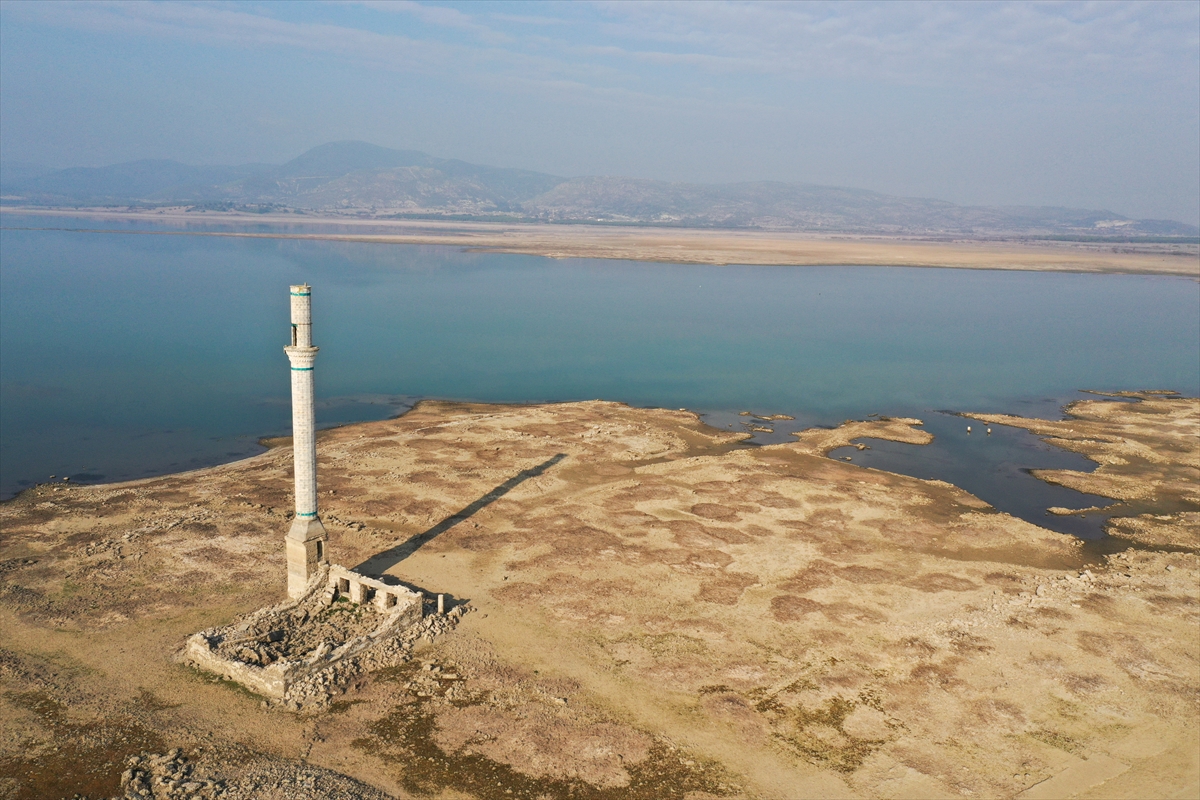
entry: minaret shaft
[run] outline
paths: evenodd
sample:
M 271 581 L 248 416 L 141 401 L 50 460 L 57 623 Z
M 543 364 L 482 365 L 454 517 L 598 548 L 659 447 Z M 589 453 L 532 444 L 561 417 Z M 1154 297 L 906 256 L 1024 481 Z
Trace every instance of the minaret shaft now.
M 284 348 L 291 365 L 294 476 L 295 488 L 295 518 L 286 538 L 288 569 L 288 592 L 290 597 L 299 597 L 320 564 L 327 563 L 327 534 L 318 516 L 314 400 L 314 365 L 318 348 L 311 345 L 311 288 L 307 285 L 291 286 L 291 305 L 292 345 Z
M 286 349 L 291 364 L 292 417 L 295 491 L 295 510 L 297 518 L 314 519 L 317 515 L 317 502 L 313 365 L 317 348 L 309 348 L 291 347 Z

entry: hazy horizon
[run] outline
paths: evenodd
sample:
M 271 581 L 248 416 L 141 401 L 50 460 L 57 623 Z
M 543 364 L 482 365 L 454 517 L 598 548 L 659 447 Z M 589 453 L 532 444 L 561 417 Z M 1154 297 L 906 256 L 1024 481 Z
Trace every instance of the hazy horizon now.
M 101 166 L 143 159 L 167 159 L 189 164 L 282 163 L 326 141 L 357 140 L 477 163 L 568 176 L 600 175 L 709 184 L 765 180 L 866 189 L 892 195 L 941 199 L 963 205 L 1015 205 L 1105 209 L 1129 217 L 1200 223 L 1200 5 L 1189 3 L 1028 4 L 490 3 L 146 3 L 0 4 L 0 158 L 54 168 Z

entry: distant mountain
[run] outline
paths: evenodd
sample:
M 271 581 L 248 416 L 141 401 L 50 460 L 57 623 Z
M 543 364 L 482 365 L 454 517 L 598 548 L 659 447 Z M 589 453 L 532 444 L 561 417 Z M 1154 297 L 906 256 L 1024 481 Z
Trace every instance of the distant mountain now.
M 317 146 L 274 170 L 281 177 L 319 176 L 338 177 L 354 172 L 393 169 L 403 167 L 431 167 L 438 160 L 420 151 L 397 150 L 357 141 L 343 141 Z
M 476 165 L 457 160 L 436 158 L 417 151 L 393 150 L 361 142 L 338 142 L 319 146 L 284 164 L 226 186 L 229 200 L 246 204 L 265 204 L 317 210 L 366 209 L 385 214 L 429 213 L 438 214 L 524 214 L 522 203 L 547 191 L 566 179 L 536 172 Z
M 834 232 L 969 235 L 1155 235 L 1197 236 L 1200 228 L 1172 221 L 1129 219 L 1113 212 L 1049 207 L 996 207 L 960 206 L 941 200 L 897 197 L 870 191 L 813 185 L 764 182 L 706 185 L 597 177 L 569 179 L 524 205 L 527 213 L 546 220 L 646 223 L 692 227 L 721 227 Z
M 707 185 L 608 177 L 565 178 L 526 170 L 498 168 L 351 141 L 323 144 L 284 164 L 194 167 L 171 161 L 140 161 L 100 168 L 81 168 L 51 171 L 25 165 L 4 166 L 0 172 L 4 202 L 45 205 L 149 205 L 182 204 L 210 207 L 279 208 L 380 217 L 447 217 L 583 223 L 732 228 L 792 231 L 968 236 L 1092 236 L 1125 238 L 1199 236 L 1200 227 L 1171 221 L 1130 219 L 1108 211 L 1059 208 L 961 206 L 939 200 L 897 197 L 864 190 L 777 182 L 755 182 Z
M 18 194 L 27 202 L 49 205 L 122 205 L 134 202 L 168 202 L 180 199 L 197 200 L 222 198 L 224 193 L 217 187 L 262 171 L 267 165 L 253 164 L 234 167 L 222 166 L 191 166 L 168 160 L 141 160 L 104 167 L 62 169 L 15 179 L 6 179 L 1 187 L 6 199 Z
M 15 185 L 32 180 L 55 171 L 53 168 L 21 162 L 5 161 L 0 161 L 0 195 L 4 194 L 4 187 L 10 184 Z

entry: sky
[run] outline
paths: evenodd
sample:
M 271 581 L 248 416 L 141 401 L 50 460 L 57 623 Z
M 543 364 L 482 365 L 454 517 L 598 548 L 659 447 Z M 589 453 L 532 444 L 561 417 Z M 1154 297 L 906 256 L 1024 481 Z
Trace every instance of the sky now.
M 1200 224 L 1200 2 L 960 3 L 607 2 L 465 3 L 401 2 L 43 2 L 0 0 L 0 159 L 55 167 L 96 166 L 144 158 L 166 158 L 193 164 L 281 163 L 324 142 L 353 139 L 496 166 L 524 168 L 565 176 L 608 175 L 703 183 L 772 180 L 854 187 L 968 204 L 1073 206 Z

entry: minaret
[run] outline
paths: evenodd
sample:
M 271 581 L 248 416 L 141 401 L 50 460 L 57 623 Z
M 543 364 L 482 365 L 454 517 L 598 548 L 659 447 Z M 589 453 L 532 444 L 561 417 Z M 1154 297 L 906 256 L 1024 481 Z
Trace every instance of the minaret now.
M 291 345 L 284 348 L 291 365 L 294 476 L 295 480 L 295 518 L 286 538 L 289 597 L 296 598 L 302 595 L 310 578 L 315 574 L 320 564 L 327 563 L 327 533 L 318 516 L 317 497 L 313 369 L 318 348 L 311 345 L 311 287 L 305 284 L 290 286 Z

